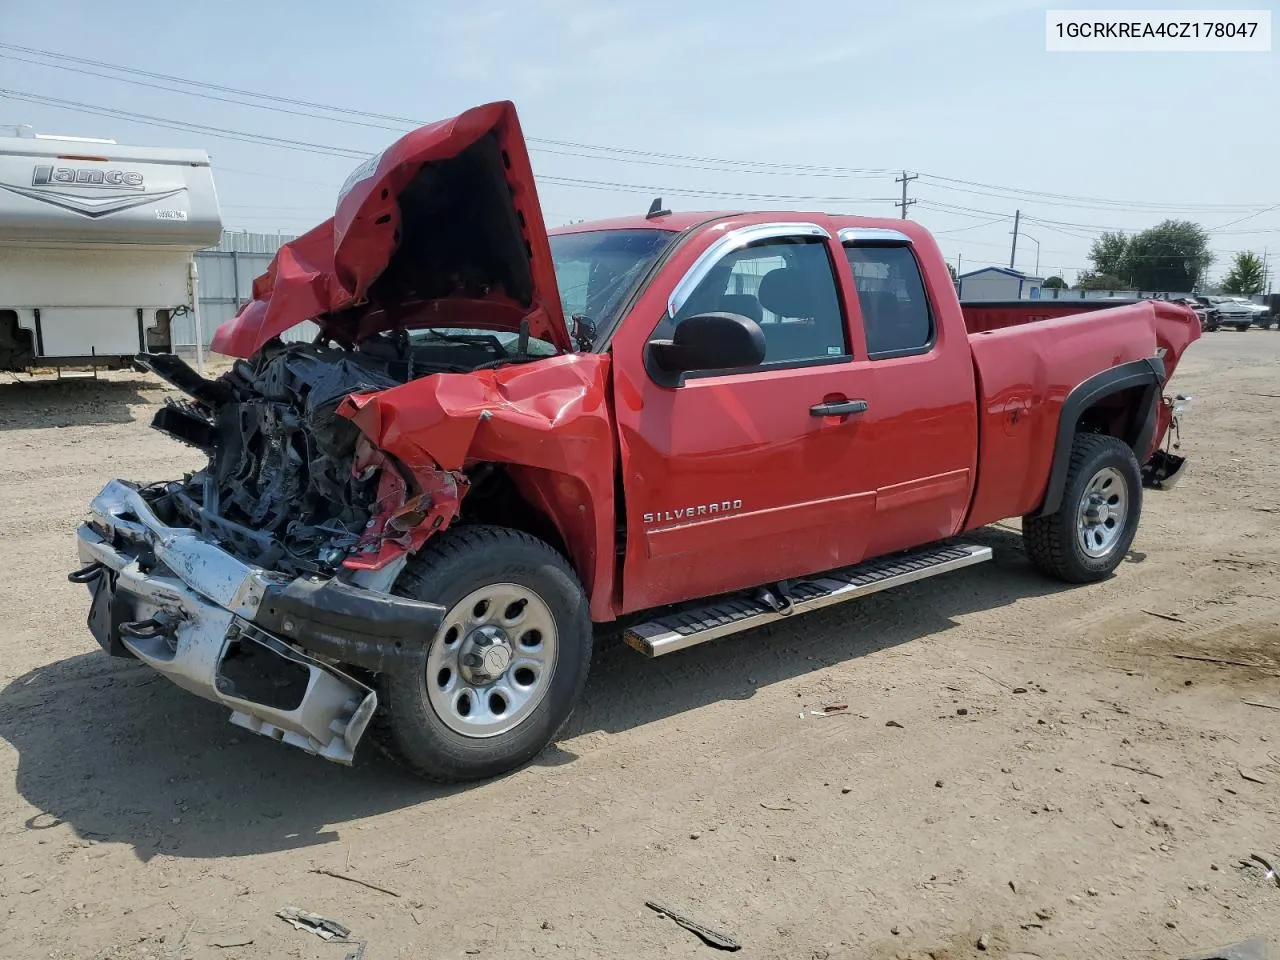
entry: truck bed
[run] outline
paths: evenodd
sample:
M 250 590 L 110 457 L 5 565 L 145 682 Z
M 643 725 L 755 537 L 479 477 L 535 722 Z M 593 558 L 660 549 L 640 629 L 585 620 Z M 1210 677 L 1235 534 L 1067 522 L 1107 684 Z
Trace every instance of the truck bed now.
M 1134 299 L 1116 300 L 1112 299 L 1065 299 L 1055 300 L 960 301 L 967 331 L 972 334 L 981 333 L 1053 319 L 1090 313 L 1145 302 Z
M 1199 320 L 1191 309 L 1159 301 L 1145 300 L 1090 309 L 1090 301 L 1053 303 L 1031 302 L 963 304 L 979 397 L 979 437 L 978 480 L 966 530 L 1010 516 L 1021 515 L 1036 508 L 1044 495 L 1055 447 L 1062 407 L 1070 391 L 1102 369 L 1151 359 L 1155 342 L 1170 373 L 1186 346 L 1199 336 Z M 1117 409 L 1124 407 L 1125 396 L 1116 394 Z

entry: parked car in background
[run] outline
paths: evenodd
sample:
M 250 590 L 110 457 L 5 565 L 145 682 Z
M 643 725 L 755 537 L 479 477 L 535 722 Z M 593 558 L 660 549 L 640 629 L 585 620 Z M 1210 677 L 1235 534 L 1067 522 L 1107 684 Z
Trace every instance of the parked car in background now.
M 1247 331 L 1255 322 L 1257 315 L 1250 302 L 1236 298 L 1224 296 L 1211 296 L 1206 298 L 1217 315 L 1219 325 L 1230 326 L 1241 332 Z
M 1194 303 L 1193 309 L 1197 309 L 1197 313 L 1204 311 L 1203 331 L 1212 332 L 1217 330 L 1222 323 L 1216 306 L 1208 296 L 1195 296 L 1189 299 Z
M 1268 329 L 1275 318 L 1269 305 L 1256 303 L 1244 297 L 1231 297 L 1229 298 L 1247 308 L 1252 314 L 1254 324 L 1263 329 Z

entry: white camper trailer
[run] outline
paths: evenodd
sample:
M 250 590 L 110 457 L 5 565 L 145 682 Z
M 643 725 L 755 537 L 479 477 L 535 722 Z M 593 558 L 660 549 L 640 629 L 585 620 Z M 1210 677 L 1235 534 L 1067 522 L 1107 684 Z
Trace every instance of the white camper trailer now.
M 0 371 L 22 371 L 37 366 L 89 365 L 116 368 L 127 365 L 138 352 L 171 352 L 170 322 L 176 316 L 198 310 L 193 253 L 219 241 L 221 220 L 208 156 L 204 151 L 121 146 L 109 141 L 23 136 L 0 139 Z

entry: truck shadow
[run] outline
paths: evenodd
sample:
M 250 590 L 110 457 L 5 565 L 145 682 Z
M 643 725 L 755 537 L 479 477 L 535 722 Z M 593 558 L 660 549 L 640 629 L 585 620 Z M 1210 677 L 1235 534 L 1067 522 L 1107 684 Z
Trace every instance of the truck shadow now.
M 26 821 L 27 830 L 48 830 L 67 824 L 85 841 L 129 843 L 143 861 L 159 854 L 185 858 L 230 857 L 324 845 L 338 840 L 337 828 L 347 822 L 437 800 L 462 790 L 483 791 L 487 786 L 439 787 L 412 779 L 366 743 L 353 771 L 320 760 L 228 725 L 224 709 L 192 697 L 132 661 L 108 660 L 96 650 L 29 671 L 0 691 L 0 734 L 17 752 L 16 789 L 40 813 Z M 584 700 L 564 738 L 594 731 L 621 732 L 723 700 L 751 698 L 757 688 L 798 677 L 819 666 L 840 663 L 950 629 L 958 616 L 1065 589 L 1032 573 L 1014 533 L 991 527 L 968 539 L 994 548 L 995 562 L 765 627 L 651 662 L 617 642 L 600 644 Z M 536 765 L 571 764 L 576 758 L 570 742 L 543 752 Z
M 1020 532 L 1006 528 L 989 527 L 965 536 L 963 541 L 993 548 L 991 562 L 774 623 L 649 661 L 615 638 L 613 643 L 599 644 L 582 706 L 570 720 L 565 737 L 594 732 L 617 733 L 718 700 L 751 698 L 756 690 L 828 666 L 849 661 L 926 637 L 942 635 L 957 624 L 957 617 L 1071 589 L 1069 585 L 1048 579 L 1033 570 L 1023 551 Z
M 23 379 L 0 383 L 0 430 L 99 425 L 132 422 L 135 418 L 131 407 L 155 403 L 140 392 L 142 388 L 156 385 L 140 376 L 121 379 Z

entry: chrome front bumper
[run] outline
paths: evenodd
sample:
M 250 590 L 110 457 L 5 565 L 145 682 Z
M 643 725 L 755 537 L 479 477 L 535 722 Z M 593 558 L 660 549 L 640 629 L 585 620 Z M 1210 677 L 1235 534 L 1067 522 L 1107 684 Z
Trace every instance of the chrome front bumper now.
M 290 586 L 290 579 L 244 563 L 191 529 L 165 526 L 134 487 L 117 480 L 109 483 L 90 505 L 91 520 L 77 530 L 79 557 L 87 565 L 71 578 L 87 584 L 94 598 L 89 621 L 95 636 L 109 651 L 116 643 L 187 691 L 231 709 L 231 723 L 347 765 L 377 708 L 374 690 L 333 666 L 299 650 L 254 622 L 268 601 Z

